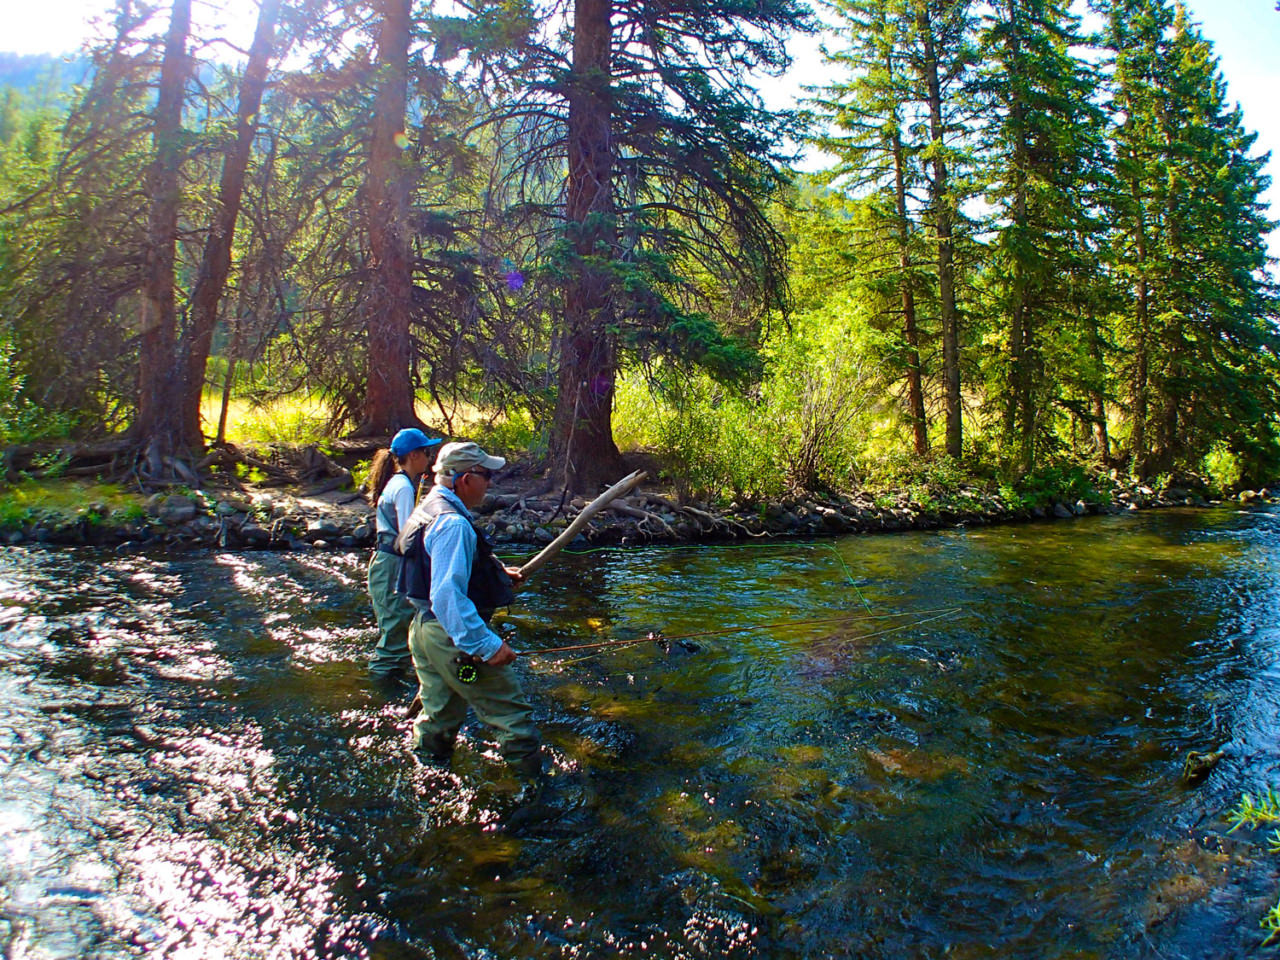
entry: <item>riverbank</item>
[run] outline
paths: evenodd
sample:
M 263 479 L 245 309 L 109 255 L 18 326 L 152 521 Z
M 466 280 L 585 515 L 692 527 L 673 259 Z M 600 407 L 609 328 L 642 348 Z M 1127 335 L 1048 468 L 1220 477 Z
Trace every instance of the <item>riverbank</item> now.
M 670 490 L 653 484 L 615 503 L 593 519 L 573 543 L 578 547 L 594 546 L 737 541 L 750 539 L 826 536 L 1047 520 L 1066 520 L 1098 513 L 1114 514 L 1167 507 L 1202 507 L 1221 503 L 1193 490 L 1175 487 L 1159 490 L 1137 482 L 1072 500 L 1055 497 L 1034 506 L 970 486 L 942 496 L 904 492 L 806 496 L 762 504 L 681 503 Z M 351 491 L 330 491 L 312 495 L 289 489 L 191 490 L 140 497 L 95 498 L 96 487 L 82 484 L 83 496 L 78 501 L 75 481 L 42 481 L 63 486 L 58 496 L 0 516 L 0 541 L 6 544 L 91 545 L 126 551 L 156 547 L 237 550 L 342 550 L 372 547 L 375 533 L 374 515 L 362 497 Z M 588 500 L 520 491 L 500 482 L 478 511 L 479 526 L 499 545 L 537 547 L 548 543 L 572 521 Z M 1280 488 L 1241 491 L 1232 500 L 1244 504 L 1274 500 Z

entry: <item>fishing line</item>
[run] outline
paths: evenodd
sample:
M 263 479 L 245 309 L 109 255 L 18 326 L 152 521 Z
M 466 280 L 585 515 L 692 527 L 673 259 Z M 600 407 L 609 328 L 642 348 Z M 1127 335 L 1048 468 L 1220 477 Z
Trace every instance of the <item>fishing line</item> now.
M 886 620 L 924 613 L 938 615 L 916 622 L 927 623 L 960 610 L 958 605 L 908 613 L 869 615 L 853 615 L 803 620 L 791 620 L 767 624 L 753 624 L 729 627 L 671 636 L 667 636 L 657 631 L 651 631 L 643 637 L 614 639 L 562 646 L 531 652 L 528 656 L 533 657 L 556 653 L 590 649 L 619 648 L 649 642 L 675 642 L 704 637 L 743 632 L 835 623 L 862 622 L 873 620 Z M 915 624 L 906 624 L 892 629 L 905 629 Z M 867 636 L 879 636 L 878 632 Z
M 663 544 L 655 545 L 664 551 L 703 550 L 784 550 L 794 551 L 799 544 L 795 542 L 770 542 L 772 543 L 702 544 Z M 842 556 L 832 543 L 811 543 L 807 545 L 817 550 L 830 550 L 844 571 L 844 576 L 849 586 L 853 588 L 859 599 L 867 609 L 871 610 L 872 606 L 860 590 L 856 579 Z M 602 552 L 620 550 L 618 546 L 603 546 L 578 550 L 566 548 L 560 551 L 566 555 L 587 556 Z M 494 555 L 501 559 L 511 561 L 519 561 L 535 554 L 518 553 Z
M 540 653 L 594 648 L 594 652 L 581 657 L 554 661 L 562 667 L 587 661 L 601 655 L 609 648 L 620 648 L 653 641 L 677 641 L 697 637 L 780 627 L 826 623 L 891 619 L 905 614 L 847 617 L 807 621 L 789 621 L 783 624 L 774 624 L 744 627 L 667 637 L 652 633 L 644 637 L 617 641 L 609 641 L 558 648 L 529 654 L 530 659 L 536 659 Z M 962 607 L 955 606 L 919 612 L 936 614 L 926 618 L 842 640 L 841 645 L 849 645 L 914 628 L 943 619 L 961 611 Z M 775 659 L 784 655 L 784 651 L 775 651 L 771 659 Z M 756 654 L 761 659 L 767 658 L 765 654 Z

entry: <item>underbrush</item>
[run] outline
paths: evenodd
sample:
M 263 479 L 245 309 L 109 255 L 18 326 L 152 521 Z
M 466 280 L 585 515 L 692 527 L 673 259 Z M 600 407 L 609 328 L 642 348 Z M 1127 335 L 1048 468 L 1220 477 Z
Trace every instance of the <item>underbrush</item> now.
M 313 394 L 305 394 L 268 401 L 258 401 L 243 397 L 233 397 L 228 404 L 226 440 L 231 443 L 320 443 L 332 436 L 331 410 L 321 397 Z M 219 419 L 221 403 L 221 392 L 206 389 L 202 399 L 201 414 L 209 434 L 214 433 Z

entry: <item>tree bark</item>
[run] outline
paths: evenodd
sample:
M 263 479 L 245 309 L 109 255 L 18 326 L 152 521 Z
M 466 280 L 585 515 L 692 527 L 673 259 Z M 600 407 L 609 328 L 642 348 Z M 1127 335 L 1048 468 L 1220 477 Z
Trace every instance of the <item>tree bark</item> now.
M 227 147 L 221 172 L 218 204 L 211 229 L 205 245 L 191 301 L 191 324 L 183 360 L 185 367 L 183 418 L 184 441 L 192 449 L 201 449 L 204 443 L 200 412 L 207 361 L 218 316 L 218 307 L 230 272 L 232 247 L 258 114 L 275 45 L 275 28 L 281 0 L 262 0 L 255 35 L 240 86 L 235 141 Z
M 610 0 L 575 0 L 573 62 L 569 93 L 566 225 L 577 257 L 565 291 L 565 335 L 562 339 L 557 401 L 552 427 L 551 458 L 563 465 L 566 486 L 580 493 L 617 477 L 622 467 L 621 455 L 612 437 L 611 419 L 617 369 L 617 347 L 611 332 L 612 280 L 610 262 L 617 254 L 618 238 L 612 193 L 613 173 Z
M 891 143 L 894 165 L 896 220 L 898 232 L 900 280 L 904 335 L 907 345 L 907 371 L 908 407 L 912 428 L 915 453 L 923 458 L 929 451 L 927 416 L 924 404 L 918 328 L 910 247 L 911 222 L 908 214 L 904 149 L 900 132 L 899 118 L 895 116 Z M 886 71 L 892 79 L 895 75 L 892 50 L 886 49 Z
M 1131 449 L 1133 469 L 1139 476 L 1145 476 L 1149 457 L 1146 428 L 1148 415 L 1150 325 L 1149 308 L 1149 288 L 1146 276 L 1147 268 L 1146 233 L 1143 215 L 1141 209 L 1140 186 L 1135 182 L 1133 192 L 1139 204 L 1134 229 L 1136 265 L 1138 274 L 1135 306 L 1137 331 L 1133 354 L 1134 364 L 1131 388 Z
M 924 47 L 923 67 L 927 87 L 933 174 L 930 180 L 930 206 L 933 212 L 936 237 L 943 353 L 946 454 L 959 459 L 962 452 L 962 405 L 959 357 L 959 324 L 955 298 L 953 216 L 948 170 L 945 154 L 943 108 L 936 45 L 927 2 L 918 0 L 917 21 Z
M 174 0 L 164 49 L 156 107 L 153 116 L 153 157 L 146 177 L 150 201 L 140 322 L 139 407 L 133 430 L 144 451 L 146 471 L 154 478 L 168 471 L 165 461 L 182 452 L 180 380 L 175 374 L 176 320 L 175 295 L 175 267 L 180 195 L 180 172 L 184 151 L 181 121 L 189 59 L 185 48 L 190 28 L 191 0 Z
M 1106 399 L 1102 390 L 1096 384 L 1090 386 L 1089 392 L 1092 420 L 1091 426 L 1093 447 L 1104 465 L 1110 465 L 1110 450 L 1107 421 Z M 1090 353 L 1094 366 L 1093 378 L 1103 377 L 1104 360 L 1097 320 L 1091 307 L 1087 319 L 1087 329 L 1090 340 Z
M 369 160 L 365 207 L 370 248 L 369 281 L 364 297 L 367 335 L 367 383 L 362 422 L 355 431 L 356 436 L 389 435 L 404 427 L 421 425 L 415 411 L 411 369 L 410 325 L 412 296 L 409 209 L 410 186 L 409 165 L 405 150 L 409 45 L 411 36 L 411 0 L 382 0 L 377 60 L 377 89 L 370 131 Z

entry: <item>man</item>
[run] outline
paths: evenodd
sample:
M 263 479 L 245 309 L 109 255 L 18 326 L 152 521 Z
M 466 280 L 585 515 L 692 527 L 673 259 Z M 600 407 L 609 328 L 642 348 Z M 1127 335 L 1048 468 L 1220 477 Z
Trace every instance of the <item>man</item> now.
M 511 584 L 520 580 L 518 569 L 503 567 L 472 520 L 470 511 L 481 504 L 495 471 L 506 465 L 504 458 L 488 455 L 474 442 L 452 442 L 441 447 L 434 465 L 434 486 L 411 516 L 397 543 L 405 558 L 399 587 L 417 609 L 409 634 L 409 645 L 419 684 L 422 709 L 414 723 L 413 749 L 430 763 L 447 766 L 469 704 L 480 720 L 494 729 L 504 758 L 524 777 L 533 779 L 541 773 L 540 739 L 518 678 L 511 666 L 518 654 L 488 627 L 487 621 L 495 608 L 512 602 Z

